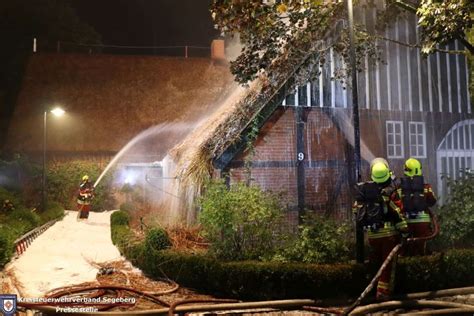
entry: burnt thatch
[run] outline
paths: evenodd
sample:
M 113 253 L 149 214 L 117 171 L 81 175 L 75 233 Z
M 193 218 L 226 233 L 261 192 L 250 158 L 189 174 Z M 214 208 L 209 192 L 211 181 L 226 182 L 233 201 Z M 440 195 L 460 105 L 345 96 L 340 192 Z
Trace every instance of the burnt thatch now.
M 67 110 L 67 116 L 58 120 L 48 116 L 48 152 L 116 152 L 138 133 L 157 124 L 173 122 L 194 122 L 212 110 L 233 86 L 233 79 L 226 64 L 216 63 L 209 59 L 141 56 L 91 55 L 71 54 L 37 54 L 30 57 L 9 131 L 5 148 L 12 152 L 40 152 L 42 147 L 43 113 L 45 108 L 59 104 Z M 165 137 L 166 141 L 171 141 L 170 137 Z

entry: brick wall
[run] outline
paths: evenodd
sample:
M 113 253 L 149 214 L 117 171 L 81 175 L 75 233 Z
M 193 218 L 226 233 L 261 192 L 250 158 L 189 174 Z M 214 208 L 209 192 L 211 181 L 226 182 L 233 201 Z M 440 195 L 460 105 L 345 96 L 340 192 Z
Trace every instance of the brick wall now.
M 323 212 L 334 212 L 342 217 L 347 217 L 350 203 L 348 178 L 347 143 L 343 134 L 337 127 L 325 109 L 315 108 L 305 108 L 303 116 L 305 123 L 304 135 L 305 195 L 305 204 L 307 208 Z M 294 108 L 280 107 L 264 125 L 255 143 L 255 153 L 251 160 L 251 181 L 259 185 L 266 190 L 280 193 L 287 198 L 289 209 L 295 209 L 297 202 L 297 183 L 296 124 Z M 240 153 L 230 164 L 230 174 L 231 182 L 248 180 L 248 170 L 245 166 L 245 162 L 249 157 L 248 153 Z M 294 214 L 288 218 L 295 218 Z

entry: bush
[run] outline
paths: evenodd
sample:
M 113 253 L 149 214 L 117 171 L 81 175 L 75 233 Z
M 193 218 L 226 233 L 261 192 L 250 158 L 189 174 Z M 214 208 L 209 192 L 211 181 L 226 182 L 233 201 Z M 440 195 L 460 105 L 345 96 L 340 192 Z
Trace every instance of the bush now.
M 64 211 L 64 207 L 60 204 L 57 202 L 52 201 L 54 202 L 48 202 L 47 204 L 46 211 L 38 213 L 41 219 L 42 224 L 55 219 L 59 219 L 63 218 L 65 214 Z
M 23 205 L 23 202 L 21 198 L 18 193 L 16 193 L 9 191 L 4 188 L 0 187 L 0 212 L 5 200 L 10 200 L 13 204 L 15 208 L 21 205 Z
M 138 245 L 124 254 L 128 257 L 129 252 L 141 256 L 131 261 L 151 277 L 157 279 L 165 275 L 174 280 L 183 286 L 190 287 L 211 294 L 250 300 L 286 299 L 297 298 L 331 299 L 341 298 L 356 297 L 367 285 L 371 278 L 367 278 L 368 268 L 358 264 L 334 264 L 328 265 L 293 263 L 259 262 L 252 261 L 230 262 L 222 262 L 204 255 L 192 255 L 169 250 L 148 252 Z M 400 258 L 397 265 L 396 282 L 396 293 L 406 293 L 467 286 L 474 284 L 474 276 L 471 272 L 474 268 L 474 250 L 453 250 L 443 254 L 412 258 Z
M 14 245 L 13 243 L 14 239 L 10 231 L 9 231 L 5 229 L 1 229 L 0 232 L 0 268 L 2 267 L 9 262 L 13 253 Z
M 129 202 L 124 202 L 126 203 L 122 203 L 119 207 L 120 210 L 125 212 L 129 214 L 132 212 L 136 210 L 136 207 L 133 203 Z
M 466 172 L 465 177 L 455 180 L 448 179 L 448 186 L 450 189 L 450 193 L 445 204 L 438 209 L 440 224 L 440 234 L 438 243 L 447 248 L 456 247 L 469 247 L 474 246 L 474 193 L 474 173 Z
M 171 247 L 173 245 L 172 244 L 169 237 L 167 233 L 164 229 L 160 228 L 152 228 L 147 231 L 146 235 L 145 244 L 145 248 L 146 252 L 155 250 L 156 251 L 163 250 Z
M 128 225 L 129 223 L 129 216 L 126 212 L 122 211 L 115 211 L 111 216 L 111 224 L 112 226 L 117 225 Z
M 74 161 L 70 162 L 52 164 L 48 165 L 47 176 L 48 185 L 47 189 L 48 195 L 48 199 L 58 201 L 62 204 L 71 209 L 76 209 L 76 200 L 80 183 L 83 175 L 87 174 L 92 182 L 99 177 L 102 170 L 97 163 L 84 161 Z M 99 186 L 95 191 L 95 195 L 92 204 L 92 210 L 97 211 L 112 208 L 114 203 L 111 192 L 111 188 L 112 172 L 110 171 L 101 181 Z
M 233 260 L 246 259 L 256 259 L 273 254 L 276 250 L 279 242 L 282 213 L 282 209 L 277 198 L 270 194 L 263 191 L 257 186 L 249 186 L 239 183 L 232 185 L 229 190 L 223 182 L 210 182 L 206 187 L 204 195 L 200 200 L 202 211 L 199 218 L 203 230 L 203 234 L 211 243 L 211 252 L 220 258 Z
M 333 219 L 315 214 L 305 216 L 303 224 L 299 228 L 298 238 L 288 243 L 288 246 L 277 254 L 273 260 L 287 262 L 289 261 L 311 263 L 328 263 L 343 262 L 348 260 L 350 255 L 348 235 L 351 227 L 346 223 L 337 222 Z

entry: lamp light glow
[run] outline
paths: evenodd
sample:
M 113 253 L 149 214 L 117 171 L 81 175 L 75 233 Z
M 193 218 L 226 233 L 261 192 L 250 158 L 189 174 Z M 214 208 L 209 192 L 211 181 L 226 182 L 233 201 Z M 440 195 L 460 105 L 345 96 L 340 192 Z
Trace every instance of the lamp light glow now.
M 64 115 L 65 111 L 59 107 L 54 108 L 52 111 L 51 109 L 51 113 L 58 117 Z

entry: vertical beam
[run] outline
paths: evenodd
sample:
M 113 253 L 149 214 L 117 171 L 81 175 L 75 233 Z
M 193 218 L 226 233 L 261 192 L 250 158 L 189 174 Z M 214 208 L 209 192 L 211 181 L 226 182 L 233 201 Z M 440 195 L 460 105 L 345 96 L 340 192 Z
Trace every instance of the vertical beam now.
M 298 217 L 301 225 L 305 209 L 305 165 L 304 134 L 303 107 L 301 106 L 296 106 L 295 109 L 296 133 L 296 152 L 297 184 L 298 212 L 299 216 Z
M 437 64 L 437 76 L 438 90 L 439 108 L 439 112 L 443 113 L 443 109 L 442 104 L 443 104 L 442 93 L 441 73 L 441 69 L 440 52 L 436 52 Z
M 386 41 L 387 62 L 386 68 L 387 70 L 387 100 L 388 108 L 389 112 L 392 108 L 391 103 L 392 92 L 391 79 L 391 69 L 390 50 L 390 45 L 389 41 Z M 386 30 L 386 37 L 389 38 L 390 36 L 389 37 L 388 27 Z
M 421 74 L 421 65 L 420 56 L 421 52 L 420 47 L 416 48 L 417 58 L 417 74 L 418 78 L 419 98 L 419 111 L 423 113 L 423 94 Z M 416 35 L 416 42 L 418 45 L 419 41 L 419 34 L 418 27 L 415 27 Z M 418 25 L 418 23 L 415 24 Z
M 397 72 L 398 92 L 398 109 L 402 111 L 402 102 L 401 81 L 401 68 L 400 49 L 400 45 L 396 45 L 396 52 L 397 68 Z M 400 21 L 398 17 L 396 18 L 395 27 L 395 37 L 397 41 L 400 41 L 399 27 L 400 25 L 399 21 Z
M 306 85 L 307 102 L 306 106 L 310 107 L 311 105 L 311 83 L 308 81 Z
M 453 111 L 452 104 L 452 94 L 451 79 L 451 75 L 450 58 L 450 54 L 446 54 L 446 59 L 447 73 L 446 71 L 448 90 L 448 108 L 450 113 L 454 112 Z M 447 44 L 444 49 L 449 50 L 449 46 Z
M 353 114 L 354 136 L 354 150 L 355 182 L 360 182 L 361 178 L 360 176 L 361 166 L 360 140 L 359 117 L 358 98 L 357 75 L 355 49 L 354 24 L 353 15 L 353 4 L 352 0 L 347 0 L 347 1 L 349 32 L 350 42 L 350 56 L 352 84 L 352 98 Z M 364 262 L 364 237 L 361 225 L 356 225 L 356 258 L 357 262 L 362 263 Z
M 320 107 L 322 107 L 324 106 L 324 102 L 323 85 L 323 68 L 320 63 L 319 70 L 319 103 Z
M 333 108 L 335 107 L 336 93 L 335 71 L 335 61 L 333 48 L 331 46 L 330 51 L 330 68 L 331 96 L 331 107 Z
M 460 65 L 460 58 L 458 53 L 455 58 L 456 58 L 456 69 L 457 81 L 456 85 L 457 87 L 458 105 L 458 109 L 459 113 L 462 113 L 462 105 L 461 88 L 461 84 Z M 459 44 L 458 40 L 455 40 L 455 50 L 459 50 Z
M 430 112 L 433 112 L 433 89 L 431 65 L 431 56 L 430 54 L 427 58 L 428 77 L 428 90 L 429 104 Z
M 380 78 L 380 62 L 377 58 L 376 61 L 376 78 L 375 82 L 376 86 L 376 97 L 377 101 L 376 102 L 377 106 L 377 110 L 380 110 L 381 108 L 381 97 Z M 374 9 L 372 10 L 373 16 L 373 20 L 376 21 L 376 9 Z M 376 38 L 375 41 L 376 46 L 378 46 L 378 41 Z
M 407 65 L 408 85 L 408 94 L 409 112 L 413 111 L 413 99 L 412 82 L 412 78 L 411 71 L 412 73 L 411 58 L 410 54 L 412 48 L 405 48 L 407 57 Z M 408 16 L 405 20 L 405 41 L 409 43 L 409 31 Z

